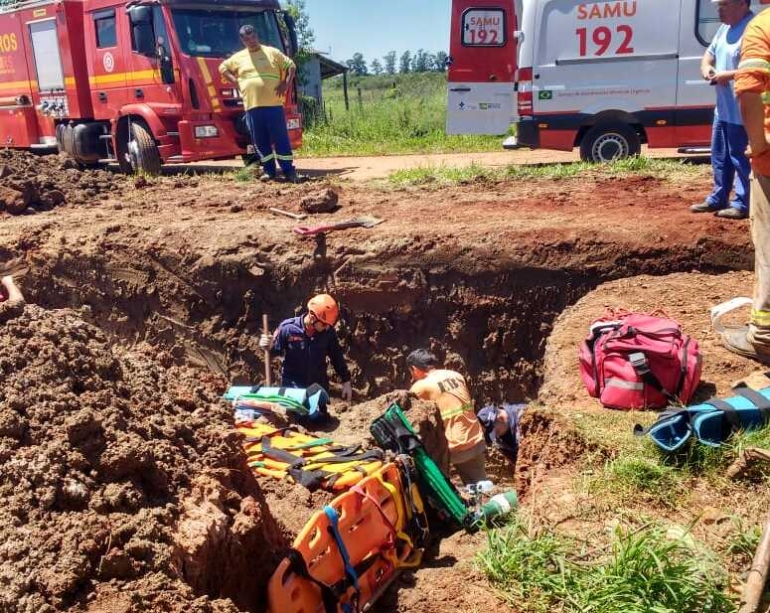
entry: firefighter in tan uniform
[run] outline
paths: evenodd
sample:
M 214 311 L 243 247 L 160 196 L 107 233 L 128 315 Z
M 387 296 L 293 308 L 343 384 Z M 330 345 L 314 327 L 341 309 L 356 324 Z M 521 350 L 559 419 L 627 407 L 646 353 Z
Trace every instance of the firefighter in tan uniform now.
M 419 349 L 412 352 L 406 359 L 414 382 L 410 391 L 420 399 L 433 401 L 438 405 L 444 427 L 450 455 L 450 462 L 455 468 L 464 484 L 474 484 L 486 479 L 485 460 L 486 446 L 483 431 L 475 413 L 473 401 L 470 396 L 464 377 L 457 372 L 438 368 L 438 359 L 426 349 Z
M 748 329 L 728 328 L 721 337 L 726 347 L 736 353 L 770 364 L 770 8 L 757 15 L 746 27 L 742 43 L 741 58 L 735 80 L 735 92 L 739 100 L 742 117 L 748 135 L 749 147 L 747 154 L 751 160 L 753 173 L 751 181 L 751 232 L 755 250 L 755 274 L 753 306 Z

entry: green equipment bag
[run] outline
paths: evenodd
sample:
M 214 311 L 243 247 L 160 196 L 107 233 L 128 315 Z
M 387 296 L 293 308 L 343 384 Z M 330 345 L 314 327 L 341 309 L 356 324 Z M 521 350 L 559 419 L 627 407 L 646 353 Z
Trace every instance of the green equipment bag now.
M 399 405 L 394 402 L 385 413 L 371 424 L 370 431 L 380 447 L 396 453 L 409 455 L 413 460 L 417 475 L 417 484 L 422 496 L 441 518 L 454 520 L 458 525 L 468 530 L 474 529 L 472 516 L 458 492 L 427 452 Z

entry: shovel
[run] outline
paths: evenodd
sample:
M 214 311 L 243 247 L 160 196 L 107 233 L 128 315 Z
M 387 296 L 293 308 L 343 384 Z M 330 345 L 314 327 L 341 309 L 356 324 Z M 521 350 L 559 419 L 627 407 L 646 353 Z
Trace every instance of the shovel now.
M 336 224 L 313 226 L 300 226 L 293 228 L 293 231 L 300 236 L 305 237 L 313 236 L 332 231 L 360 227 L 367 228 L 371 228 L 381 223 L 385 220 L 375 217 L 361 217 Z

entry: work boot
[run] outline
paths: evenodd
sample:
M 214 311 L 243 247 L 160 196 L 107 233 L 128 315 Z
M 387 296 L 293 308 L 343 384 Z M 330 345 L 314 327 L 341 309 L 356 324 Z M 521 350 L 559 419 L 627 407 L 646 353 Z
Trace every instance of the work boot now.
M 758 361 L 764 364 L 770 364 L 770 347 L 760 346 L 755 345 L 748 339 L 748 327 L 743 328 L 727 328 L 720 332 L 720 338 L 724 346 L 733 353 Z
M 728 208 L 717 211 L 715 216 L 724 219 L 738 220 L 745 219 L 749 216 L 747 212 L 734 207 L 730 207 Z
M 286 181 L 293 184 L 305 183 L 308 179 L 308 177 L 299 174 L 295 172 L 285 175 Z
M 716 205 L 706 201 L 700 203 L 694 204 L 690 207 L 690 211 L 694 213 L 715 213 L 723 209 L 723 206 Z
M 276 176 L 269 173 L 265 172 L 259 177 L 260 182 L 266 183 L 275 180 Z

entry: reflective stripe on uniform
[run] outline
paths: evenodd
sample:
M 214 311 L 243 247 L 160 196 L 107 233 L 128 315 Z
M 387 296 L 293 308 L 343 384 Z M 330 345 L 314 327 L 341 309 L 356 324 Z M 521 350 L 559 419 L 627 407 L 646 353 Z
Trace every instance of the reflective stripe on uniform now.
M 260 160 L 262 163 L 274 160 L 277 156 L 273 153 L 270 154 L 262 157 L 261 156 Z
M 462 415 L 468 411 L 473 409 L 472 404 L 465 404 L 461 406 L 451 409 L 445 411 L 441 411 L 441 416 L 442 420 L 445 420 Z
M 288 161 L 293 161 L 295 156 L 291 155 L 284 155 L 276 154 L 276 158 L 279 160 Z
M 752 309 L 751 314 L 751 322 L 757 325 L 762 326 L 770 326 L 770 311 L 767 311 Z
M 770 62 L 760 59 L 745 59 L 739 63 L 738 70 L 744 71 L 759 71 L 770 74 Z

